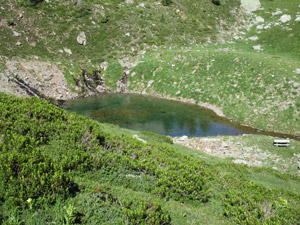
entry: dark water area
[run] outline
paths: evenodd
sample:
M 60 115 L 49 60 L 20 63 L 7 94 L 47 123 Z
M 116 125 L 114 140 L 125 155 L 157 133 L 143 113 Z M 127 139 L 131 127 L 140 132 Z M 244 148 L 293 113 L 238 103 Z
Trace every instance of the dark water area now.
M 256 133 L 255 131 L 235 124 L 223 118 L 217 116 L 212 111 L 204 109 L 196 105 L 183 103 L 159 98 L 133 94 L 107 94 L 101 96 L 72 100 L 64 103 L 61 107 L 69 111 L 75 112 L 82 115 L 87 116 L 99 122 L 115 124 L 121 127 L 139 131 L 150 131 L 171 136 L 199 136 L 236 135 L 240 135 L 246 133 Z

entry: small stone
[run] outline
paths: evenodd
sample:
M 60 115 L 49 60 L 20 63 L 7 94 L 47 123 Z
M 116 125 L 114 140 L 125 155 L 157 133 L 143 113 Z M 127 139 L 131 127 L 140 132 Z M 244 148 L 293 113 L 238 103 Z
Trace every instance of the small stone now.
M 61 53 L 65 52 L 64 51 L 60 49 L 59 52 Z
M 276 12 L 272 13 L 272 16 L 274 16 L 282 14 L 282 11 L 278 10 Z
M 264 18 L 260 17 L 262 16 L 257 16 L 256 19 L 256 23 L 264 23 Z
M 16 37 L 18 37 L 22 35 L 16 31 L 13 31 L 13 35 Z
M 291 20 L 291 16 L 286 14 L 285 14 L 280 17 L 280 21 L 283 23 L 285 23 Z
M 257 41 L 259 39 L 258 36 L 255 35 L 255 36 L 250 37 L 249 40 L 253 41 Z
M 135 2 L 132 0 L 126 0 L 125 3 L 128 4 L 133 4 Z
M 295 20 L 297 22 L 299 22 L 300 20 L 300 15 L 298 15 Z
M 101 63 L 100 67 L 101 67 L 105 72 L 108 66 L 108 63 L 109 62 L 105 61 Z
M 261 45 L 257 45 L 252 47 L 254 48 L 253 49 L 257 51 L 261 51 L 262 50 Z
M 23 44 L 19 41 L 17 41 L 16 44 L 16 46 L 21 46 Z
M 67 54 L 71 55 L 72 53 L 72 51 L 70 49 L 66 48 L 64 48 L 64 50 Z
M 270 25 L 266 25 L 265 27 L 264 25 L 264 29 L 269 29 L 270 27 Z
M 144 3 L 140 3 L 139 6 L 141 7 L 145 7 L 145 4 Z
M 130 33 L 127 33 L 124 35 L 130 37 Z
M 178 91 L 177 90 L 176 95 L 178 95 L 182 92 Z
M 86 37 L 85 33 L 84 32 L 80 32 L 80 33 L 77 38 L 77 42 L 81 45 L 86 45 L 87 40 Z
M 265 27 L 263 25 L 259 25 L 255 28 L 258 30 L 261 30 Z
M 298 68 L 294 70 L 294 74 L 295 73 L 300 75 L 300 68 Z

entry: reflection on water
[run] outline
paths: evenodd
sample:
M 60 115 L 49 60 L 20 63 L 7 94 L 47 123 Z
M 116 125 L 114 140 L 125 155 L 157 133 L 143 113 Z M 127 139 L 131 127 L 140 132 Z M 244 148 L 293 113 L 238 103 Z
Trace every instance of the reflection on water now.
M 75 100 L 70 101 L 64 104 L 62 108 L 84 115 L 88 116 L 93 119 L 102 122 L 116 124 L 121 127 L 141 131 L 150 131 L 166 135 L 175 136 L 180 136 L 184 135 L 191 136 L 206 136 L 229 135 L 239 135 L 245 133 L 246 131 L 242 131 L 242 128 L 228 123 L 228 121 L 218 117 L 210 111 L 201 108 L 195 105 L 188 104 L 145 96 L 130 94 L 109 94 L 101 96 Z

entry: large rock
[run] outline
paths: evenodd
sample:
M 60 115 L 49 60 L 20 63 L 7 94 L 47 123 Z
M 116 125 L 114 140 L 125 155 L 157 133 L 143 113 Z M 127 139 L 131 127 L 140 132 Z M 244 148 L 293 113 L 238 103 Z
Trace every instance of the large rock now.
M 77 38 L 77 42 L 82 45 L 86 45 L 87 40 L 86 37 L 85 33 L 84 32 L 80 32 L 80 33 Z
M 261 4 L 259 0 L 241 0 L 241 6 L 247 11 L 251 11 L 249 12 L 255 11 L 261 7 Z
M 283 23 L 285 23 L 291 20 L 291 16 L 286 14 L 285 14 L 280 17 L 280 21 Z

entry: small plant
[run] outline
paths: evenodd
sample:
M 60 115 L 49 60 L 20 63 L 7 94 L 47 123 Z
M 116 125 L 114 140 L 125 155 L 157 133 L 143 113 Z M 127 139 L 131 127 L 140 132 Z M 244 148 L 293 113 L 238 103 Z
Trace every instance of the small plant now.
M 109 16 L 103 16 L 100 20 L 99 22 L 102 23 L 107 23 L 109 20 Z
M 212 3 L 216 5 L 221 5 L 221 1 L 219 0 L 212 0 Z
M 16 25 L 14 21 L 14 19 L 10 18 L 8 18 L 7 21 L 7 25 L 10 26 L 15 26 Z
M 172 0 L 162 0 L 161 3 L 163 6 L 169 6 L 172 2 Z

